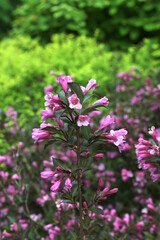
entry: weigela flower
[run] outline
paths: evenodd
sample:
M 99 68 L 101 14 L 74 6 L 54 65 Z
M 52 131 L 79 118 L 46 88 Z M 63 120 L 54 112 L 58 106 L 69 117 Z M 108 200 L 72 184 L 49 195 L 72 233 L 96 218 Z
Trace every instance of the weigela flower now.
M 69 103 L 69 107 L 72 109 L 81 109 L 82 108 L 82 104 L 81 106 L 80 101 L 76 94 L 72 94 L 68 99 Z
M 94 106 L 96 104 L 101 104 L 105 106 L 108 106 L 109 102 L 107 97 L 104 97 L 100 99 L 95 102 L 92 106 Z
M 88 126 L 89 124 L 89 117 L 86 115 L 80 115 L 78 118 L 77 124 L 79 127 L 84 126 Z
M 92 79 L 90 79 L 86 87 L 83 92 L 85 96 L 87 94 L 89 90 L 94 90 L 95 88 L 96 87 L 100 85 L 98 84 L 96 84 L 96 80 Z
M 61 85 L 64 92 L 67 93 L 68 87 L 68 83 L 71 83 L 72 81 L 72 77 L 70 76 L 59 76 L 57 79 L 57 80 Z
M 63 177 L 57 181 L 52 185 L 51 190 L 53 192 L 57 192 L 58 191 L 64 177 Z

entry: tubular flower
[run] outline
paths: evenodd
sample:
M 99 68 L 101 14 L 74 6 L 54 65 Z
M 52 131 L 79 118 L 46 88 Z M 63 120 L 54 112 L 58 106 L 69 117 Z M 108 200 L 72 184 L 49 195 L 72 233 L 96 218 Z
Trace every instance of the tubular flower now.
M 68 99 L 69 103 L 69 107 L 72 109 L 81 109 L 82 108 L 82 104 L 81 106 L 80 101 L 76 94 L 71 95 Z
M 89 124 L 89 117 L 86 115 L 80 115 L 78 118 L 77 124 L 79 127 L 84 126 L 88 126 Z

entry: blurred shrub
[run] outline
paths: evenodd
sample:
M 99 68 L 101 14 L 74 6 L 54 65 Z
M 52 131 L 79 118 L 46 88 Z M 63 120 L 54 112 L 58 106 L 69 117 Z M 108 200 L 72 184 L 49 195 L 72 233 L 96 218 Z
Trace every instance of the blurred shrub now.
M 137 67 L 138 71 L 140 71 L 142 76 L 146 76 L 153 69 L 158 67 L 160 54 L 159 45 L 149 40 L 145 40 L 143 45 L 129 48 L 127 53 L 106 51 L 104 44 L 99 44 L 93 39 L 82 36 L 76 38 L 75 36 L 62 34 L 60 35 L 53 35 L 52 42 L 44 47 L 40 46 L 36 40 L 33 40 L 28 37 L 23 37 L 19 36 L 14 39 L 9 39 L 3 40 L 0 44 L 0 64 L 1 68 L 0 89 L 0 108 L 5 108 L 6 110 L 10 104 L 17 110 L 28 116 L 27 119 L 35 117 L 36 119 L 36 114 L 43 106 L 44 86 L 51 84 L 51 85 L 55 86 L 54 77 L 49 75 L 49 71 L 52 70 L 59 74 L 59 73 L 63 73 L 67 75 L 73 75 L 76 81 L 84 85 L 92 78 L 96 79 L 101 85 L 101 90 L 98 95 L 108 95 L 115 87 L 115 77 L 118 72 L 123 71 L 128 71 L 131 66 Z
M 28 34 L 33 37 L 38 37 L 43 42 L 49 42 L 52 34 L 61 32 L 74 33 L 79 35 L 96 36 L 99 41 L 107 41 L 108 46 L 115 48 L 115 47 L 126 49 L 131 43 L 136 43 L 140 41 L 145 37 L 149 38 L 152 37 L 159 39 L 158 34 L 160 27 L 160 2 L 157 0 L 132 0 L 128 1 L 122 0 L 80 0 L 26 0 L 22 0 L 22 5 L 15 10 L 14 32 L 17 34 Z
M 0 38 L 1 38 L 7 33 L 10 28 L 11 30 L 11 21 L 13 20 L 13 16 L 12 13 L 18 3 L 20 3 L 20 0 L 1 0 L 0 3 L 0 19 L 1 25 L 0 34 Z

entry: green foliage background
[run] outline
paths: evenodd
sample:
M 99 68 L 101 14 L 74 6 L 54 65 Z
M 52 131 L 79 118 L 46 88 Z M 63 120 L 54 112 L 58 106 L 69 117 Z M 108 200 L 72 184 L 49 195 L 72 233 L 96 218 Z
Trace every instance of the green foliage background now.
M 97 44 L 96 40 L 83 36 L 75 37 L 72 35 L 61 34 L 52 36 L 52 42 L 43 47 L 39 45 L 37 41 L 33 40 L 29 37 L 24 37 L 20 36 L 13 39 L 9 39 L 3 40 L 0 44 L 0 58 L 1 74 L 0 83 L 1 87 L 0 92 L 0 108 L 4 108 L 7 109 L 9 105 L 15 107 L 20 113 L 27 114 L 27 119 L 30 115 L 31 119 L 34 114 L 40 111 L 43 107 L 44 87 L 50 84 L 56 87 L 55 77 L 49 75 L 49 71 L 52 70 L 59 74 L 62 73 L 69 75 L 73 75 L 76 81 L 85 86 L 90 78 L 95 78 L 100 85 L 99 90 L 99 96 L 108 95 L 116 85 L 116 74 L 122 71 L 129 71 L 131 67 L 137 67 L 138 71 L 144 76 L 146 76 L 157 67 L 158 69 L 160 53 L 159 44 L 158 44 L 146 39 L 141 46 L 130 47 L 127 52 L 111 51 L 106 51 L 106 46 L 103 44 Z

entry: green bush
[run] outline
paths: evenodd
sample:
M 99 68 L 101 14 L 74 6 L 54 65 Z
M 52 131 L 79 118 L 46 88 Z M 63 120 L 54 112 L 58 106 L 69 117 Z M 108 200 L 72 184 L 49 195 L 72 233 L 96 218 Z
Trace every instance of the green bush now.
M 36 114 L 43 108 L 44 86 L 51 84 L 51 85 L 56 86 L 54 77 L 49 75 L 49 71 L 52 70 L 59 74 L 60 73 L 74 76 L 75 80 L 84 85 L 92 78 L 96 79 L 101 85 L 101 90 L 98 94 L 102 96 L 107 95 L 115 86 L 116 74 L 122 71 L 128 71 L 131 66 L 136 66 L 143 76 L 147 76 L 151 70 L 158 67 L 160 54 L 159 45 L 149 40 L 145 40 L 143 45 L 129 48 L 127 53 L 106 51 L 104 44 L 99 44 L 93 39 L 82 36 L 76 38 L 72 35 L 62 35 L 54 35 L 52 42 L 44 47 L 40 46 L 36 40 L 33 40 L 28 37 L 23 37 L 19 36 L 14 39 L 9 39 L 3 40 L 0 44 L 0 64 L 1 68 L 0 89 L 0 108 L 7 109 L 10 104 L 12 106 L 21 113 L 26 114 L 28 120 L 34 116 L 36 119 Z
M 160 4 L 159 0 L 132 0 L 128 1 L 122 0 L 80 0 L 33 0 L 22 0 L 22 5 L 15 10 L 15 20 L 13 24 L 15 34 L 28 34 L 33 37 L 38 37 L 42 42 L 46 42 L 50 41 L 52 34 L 61 32 L 74 33 L 79 35 L 96 36 L 99 41 L 106 41 L 109 47 L 114 48 L 126 49 L 130 44 L 139 42 L 144 38 L 148 38 L 153 37 L 159 40 L 159 36 L 158 33 L 160 29 Z

